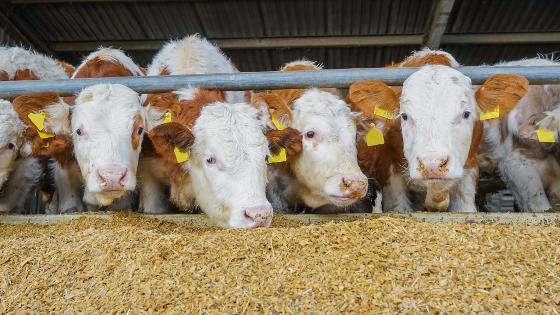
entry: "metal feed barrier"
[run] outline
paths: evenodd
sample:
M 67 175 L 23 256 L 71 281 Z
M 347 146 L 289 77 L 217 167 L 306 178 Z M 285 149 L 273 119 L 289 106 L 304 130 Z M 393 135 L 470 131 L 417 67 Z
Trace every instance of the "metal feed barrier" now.
M 274 71 L 270 72 L 252 72 L 229 74 L 182 75 L 164 76 L 126 77 L 79 79 L 45 81 L 12 81 L 0 82 L 0 97 L 9 98 L 31 93 L 46 92 L 53 92 L 63 95 L 70 95 L 78 93 L 87 86 L 98 84 L 122 84 L 140 93 L 153 93 L 174 90 L 188 86 L 192 86 L 225 90 L 258 90 L 291 88 L 324 87 L 346 88 L 354 82 L 361 80 L 381 80 L 390 85 L 401 85 L 417 68 L 359 68 L 353 69 L 283 72 Z M 461 67 L 455 68 L 472 79 L 472 84 L 481 84 L 489 77 L 496 74 L 519 74 L 527 78 L 531 84 L 560 84 L 560 67 L 549 66 L 543 67 L 506 67 L 481 66 L 477 67 Z
M 95 84 L 123 84 L 140 93 L 153 93 L 174 90 L 188 86 L 227 90 L 258 90 L 292 88 L 323 87 L 345 88 L 359 80 L 381 80 L 390 85 L 400 85 L 418 68 L 357 68 L 350 69 L 286 72 L 251 72 L 227 74 L 182 75 L 164 76 L 126 77 L 57 80 L 49 81 L 12 81 L 0 82 L 0 98 L 10 98 L 31 93 L 52 92 L 62 95 L 78 94 L 82 89 Z M 489 77 L 496 74 L 519 74 L 527 78 L 531 84 L 560 84 L 560 67 L 549 66 L 535 67 L 509 67 L 480 66 L 476 67 L 460 67 L 456 69 L 471 78 L 473 84 L 481 84 Z M 456 215 L 448 213 L 434 214 L 420 214 L 396 215 L 423 220 L 441 222 L 466 222 L 539 223 L 548 223 L 559 224 L 560 214 L 525 214 L 521 215 L 509 213 Z M 34 222 L 43 221 L 47 222 L 72 219 L 80 215 L 52 215 L 32 216 L 6 215 L 0 217 L 0 223 Z M 328 220 L 354 219 L 357 215 L 308 215 L 298 216 L 302 221 L 317 222 Z M 42 212 L 43 208 L 38 194 L 26 202 L 30 213 Z M 167 219 L 203 222 L 201 216 L 191 215 L 180 215 L 176 216 L 160 216 Z M 379 215 L 363 215 L 366 217 Z

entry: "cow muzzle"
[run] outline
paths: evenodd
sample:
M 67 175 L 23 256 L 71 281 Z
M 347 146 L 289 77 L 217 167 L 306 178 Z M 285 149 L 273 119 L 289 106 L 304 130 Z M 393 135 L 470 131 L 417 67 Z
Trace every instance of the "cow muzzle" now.
M 127 167 L 119 166 L 114 165 L 114 166 L 107 167 L 97 170 L 97 181 L 99 188 L 99 192 L 117 191 L 126 190 L 126 183 L 130 172 Z
M 261 206 L 244 208 L 243 211 L 244 218 L 243 219 L 243 228 L 270 227 L 272 222 L 273 212 L 273 208 L 269 205 L 265 205 Z
M 326 190 L 328 199 L 335 205 L 339 207 L 349 206 L 350 205 L 366 196 L 368 187 L 368 181 L 366 176 L 362 174 L 356 175 L 347 174 L 343 175 L 335 176 L 329 179 L 326 184 Z M 336 186 L 338 189 L 328 189 Z
M 430 155 L 418 156 L 416 158 L 416 163 L 417 161 L 416 169 L 421 179 L 426 180 L 440 180 L 449 178 L 451 159 L 449 155 L 429 154 Z

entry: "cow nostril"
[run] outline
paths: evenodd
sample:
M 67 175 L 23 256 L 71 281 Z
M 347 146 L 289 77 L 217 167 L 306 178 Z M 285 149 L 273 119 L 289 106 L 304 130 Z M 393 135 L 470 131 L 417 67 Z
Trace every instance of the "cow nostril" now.
M 124 181 L 125 180 L 128 173 L 128 169 L 124 169 L 124 171 L 122 173 L 121 178 L 120 176 L 119 181 L 122 185 Z
M 247 210 L 242 211 L 244 212 L 244 218 L 252 222 L 254 221 L 254 217 L 253 216 L 249 214 Z

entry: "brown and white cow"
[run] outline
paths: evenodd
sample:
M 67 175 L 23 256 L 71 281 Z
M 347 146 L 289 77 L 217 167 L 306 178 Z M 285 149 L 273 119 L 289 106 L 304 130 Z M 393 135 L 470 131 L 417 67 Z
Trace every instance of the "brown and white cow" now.
M 297 208 L 298 203 L 314 209 L 325 206 L 348 207 L 366 195 L 369 181 L 361 171 L 357 162 L 355 118 L 348 105 L 340 96 L 336 89 L 288 89 L 267 91 L 255 94 L 252 101 L 254 106 L 269 109 L 272 119 L 268 126 L 277 132 L 282 132 L 284 128 L 292 128 L 295 132 L 285 133 L 283 141 L 286 152 L 286 162 L 270 165 L 268 194 L 276 211 L 292 211 Z M 319 66 L 309 61 L 295 61 L 284 66 L 280 71 L 319 70 Z
M 54 173 L 58 199 L 59 212 L 79 211 L 84 209 L 81 199 L 90 207 L 107 206 L 136 188 L 136 171 L 144 130 L 145 118 L 139 95 L 125 86 L 116 84 L 98 84 L 86 88 L 75 97 L 63 98 L 51 93 L 38 94 L 19 97 L 14 100 L 14 107 L 28 127 L 28 137 L 33 145 L 34 155 L 51 157 L 55 160 Z M 120 50 L 101 48 L 87 57 L 74 73 L 73 78 L 143 75 L 139 67 Z M 30 119 L 29 115 L 43 115 L 41 128 Z M 41 137 L 41 132 L 50 135 Z
M 431 210 L 476 212 L 475 197 L 478 174 L 477 148 L 482 136 L 483 128 L 479 118 L 479 111 L 486 112 L 499 106 L 499 116 L 504 117 L 526 92 L 527 80 L 517 75 L 494 75 L 475 91 L 470 79 L 453 68 L 457 63 L 449 54 L 438 51 L 423 50 L 408 58 L 397 66 L 419 66 L 426 62 L 439 64 L 423 66 L 404 81 L 402 88 L 393 90 L 380 81 L 360 81 L 350 87 L 348 98 L 355 111 L 362 112 L 366 123 L 361 125 L 360 162 L 367 174 L 375 176 L 383 187 L 383 210 L 412 211 L 409 195 L 410 191 L 426 192 L 424 206 Z M 372 128 L 370 123 L 383 130 L 385 144 L 373 147 L 364 145 L 363 135 Z M 392 120 L 393 115 L 399 120 Z
M 558 132 L 560 125 L 560 85 L 530 85 L 527 93 L 513 110 L 497 124 L 490 124 L 486 126 L 486 135 L 485 140 L 491 148 L 490 156 L 497 161 L 499 172 L 509 188 L 513 192 L 519 209 L 523 211 L 544 211 L 552 208 L 551 199 L 560 200 L 560 145 L 558 141 Z M 532 58 L 498 64 L 497 66 L 560 66 L 559 62 L 546 59 Z
M 0 99 L 0 187 L 2 191 L 0 198 L 0 211 L 10 211 L 16 209 L 22 210 L 25 201 L 31 191 L 36 187 L 44 172 L 47 163 L 46 159 L 41 160 L 30 156 L 30 145 L 25 141 L 25 127 L 9 101 Z M 67 79 L 68 75 L 65 71 L 65 67 L 72 67 L 67 64 L 38 53 L 19 47 L 0 47 L 0 81 L 11 80 L 42 80 Z
M 243 100 L 244 92 L 228 92 L 192 87 L 186 87 L 172 92 L 148 95 L 145 102 L 148 120 L 149 138 L 156 154 L 146 144 L 140 164 L 140 202 L 141 210 L 148 213 L 166 212 L 167 198 L 163 187 L 170 186 L 170 200 L 182 209 L 192 209 L 196 204 L 208 215 L 211 221 L 222 227 L 239 227 L 248 228 L 271 225 L 272 208 L 265 195 L 266 173 L 266 157 L 269 151 L 259 112 L 247 103 L 235 103 Z M 197 36 L 190 36 L 181 40 L 169 42 L 158 52 L 148 70 L 148 75 L 219 73 L 234 73 L 234 69 L 229 61 L 216 46 Z

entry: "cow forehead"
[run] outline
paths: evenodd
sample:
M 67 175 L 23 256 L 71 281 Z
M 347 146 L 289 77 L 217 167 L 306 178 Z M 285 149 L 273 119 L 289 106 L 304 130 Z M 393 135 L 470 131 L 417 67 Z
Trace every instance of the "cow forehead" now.
M 195 142 L 194 146 L 200 153 L 205 154 L 209 151 L 214 154 L 219 155 L 229 163 L 235 163 L 245 159 L 260 158 L 268 153 L 267 142 L 263 132 L 263 123 L 258 119 L 257 110 L 247 104 L 242 103 L 232 104 L 218 102 L 204 107 L 192 130 L 195 137 Z
M 429 113 L 425 109 L 434 107 L 438 109 L 438 113 L 455 112 L 463 108 L 468 108 L 472 110 L 472 102 L 473 92 L 470 78 L 467 77 L 455 69 L 445 66 L 435 65 L 433 66 L 425 66 L 410 76 L 403 84 L 401 99 L 401 111 L 406 111 L 408 112 L 417 110 L 425 113 Z
M 112 124 L 116 121 L 132 121 L 131 117 L 133 117 L 138 114 L 142 114 L 142 108 L 138 94 L 132 90 L 122 85 L 96 85 L 86 89 L 79 94 L 73 110 L 73 121 L 78 120 L 81 122 L 85 121 L 90 123 L 105 124 Z
M 303 127 L 317 123 L 320 125 L 327 125 L 334 130 L 345 129 L 349 127 L 355 126 L 353 122 L 353 116 L 349 107 L 346 103 L 334 94 L 316 89 L 310 89 L 304 93 L 294 102 L 293 109 L 293 124 L 296 128 Z
M 7 141 L 12 138 L 21 134 L 24 130 L 24 126 L 17 114 L 13 109 L 11 103 L 4 100 L 0 100 L 0 143 Z

